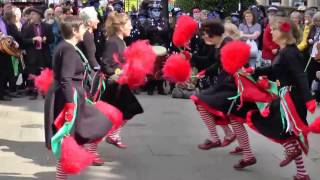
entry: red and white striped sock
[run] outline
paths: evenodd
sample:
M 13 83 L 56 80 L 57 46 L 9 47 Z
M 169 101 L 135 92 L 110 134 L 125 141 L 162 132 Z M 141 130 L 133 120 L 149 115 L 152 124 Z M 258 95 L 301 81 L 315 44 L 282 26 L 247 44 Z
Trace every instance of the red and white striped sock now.
M 228 125 L 223 125 L 221 126 L 223 130 L 224 131 L 226 136 L 224 136 L 228 139 L 230 139 L 234 134 L 234 133 L 230 128 Z
M 235 134 L 236 134 L 239 144 L 243 150 L 243 160 L 246 161 L 250 160 L 250 159 L 254 158 L 254 156 L 251 149 L 249 141 L 249 138 L 246 130 L 243 124 L 238 122 L 234 120 L 229 120 L 231 121 L 231 125 Z
M 199 105 L 197 106 L 197 110 L 198 110 L 203 121 L 207 127 L 210 133 L 212 143 L 213 142 L 215 142 L 220 141 L 217 131 L 215 121 L 213 116 L 206 110 L 205 109 L 205 108 Z
M 282 144 L 287 151 L 291 151 L 295 149 L 296 147 L 295 148 L 296 145 L 294 141 L 288 141 L 290 142 L 286 142 Z
M 297 175 L 296 175 L 298 178 L 303 177 L 307 175 L 308 175 L 308 174 L 305 168 L 303 157 L 302 153 L 300 156 L 299 154 L 299 156 L 295 158 L 295 162 L 297 171 Z M 298 149 L 299 148 L 299 144 L 298 141 L 295 141 L 295 145 Z
M 128 120 L 123 120 L 123 122 L 122 126 L 110 133 L 112 134 L 108 135 L 108 137 L 114 140 L 117 140 L 121 142 L 121 138 L 120 134 L 124 125 L 126 124 Z
M 95 160 L 99 160 L 100 159 L 100 155 L 97 150 L 98 146 L 97 148 L 98 144 L 94 143 L 89 143 L 91 144 L 87 144 L 86 148 L 88 152 L 92 153 L 93 155 L 94 153 L 95 159 Z
M 67 180 L 68 178 L 68 177 L 67 173 L 63 171 L 60 161 L 57 161 L 56 166 L 56 180 Z
M 299 156 L 295 158 L 295 162 L 297 170 L 297 175 L 296 175 L 298 178 L 306 176 L 308 174 L 305 168 L 302 154 L 300 155 Z

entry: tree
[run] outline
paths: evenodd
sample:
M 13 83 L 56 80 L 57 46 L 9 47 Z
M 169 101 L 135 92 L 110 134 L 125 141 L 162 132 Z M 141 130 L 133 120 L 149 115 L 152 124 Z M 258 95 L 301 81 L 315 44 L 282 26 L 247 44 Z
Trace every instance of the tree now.
M 191 12 L 192 8 L 195 7 L 199 7 L 202 9 L 206 9 L 211 11 L 214 10 L 223 10 L 227 16 L 231 13 L 236 11 L 238 10 L 239 0 L 229 0 L 225 1 L 219 0 L 175 0 L 175 4 L 182 9 L 187 12 Z M 246 9 L 251 5 L 255 4 L 256 0 L 241 0 L 242 7 L 242 11 L 244 9 Z

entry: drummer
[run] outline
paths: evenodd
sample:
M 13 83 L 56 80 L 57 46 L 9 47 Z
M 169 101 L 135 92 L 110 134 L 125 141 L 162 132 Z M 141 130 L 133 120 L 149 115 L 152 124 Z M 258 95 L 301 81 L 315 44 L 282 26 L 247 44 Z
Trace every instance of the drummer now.
M 153 49 L 154 51 L 157 56 L 157 58 L 154 65 L 154 74 L 148 77 L 148 81 L 146 85 L 148 95 L 153 95 L 155 87 L 158 91 L 158 94 L 162 95 L 166 95 L 165 91 L 164 93 L 163 83 L 164 81 L 162 77 L 162 69 L 164 64 L 167 57 L 167 50 L 165 47 L 161 46 L 153 46 Z

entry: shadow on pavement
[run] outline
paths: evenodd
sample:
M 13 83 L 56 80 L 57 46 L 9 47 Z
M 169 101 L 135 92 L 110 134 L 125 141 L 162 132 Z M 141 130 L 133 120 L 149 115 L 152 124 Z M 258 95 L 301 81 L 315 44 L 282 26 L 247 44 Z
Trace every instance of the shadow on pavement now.
M 32 176 L 36 176 L 34 177 L 27 177 L 19 176 L 19 174 L 15 173 L 0 173 L 0 180 L 35 180 L 33 179 L 43 180 L 47 179 L 48 180 L 54 179 L 55 175 L 55 172 L 40 172 L 42 173 L 37 173 Z
M 0 139 L 0 145 L 1 151 L 6 152 L 12 152 L 16 155 L 33 161 L 31 162 L 41 166 L 54 166 L 55 162 L 54 158 L 51 154 L 45 147 L 44 142 L 20 141 L 14 141 L 10 140 Z

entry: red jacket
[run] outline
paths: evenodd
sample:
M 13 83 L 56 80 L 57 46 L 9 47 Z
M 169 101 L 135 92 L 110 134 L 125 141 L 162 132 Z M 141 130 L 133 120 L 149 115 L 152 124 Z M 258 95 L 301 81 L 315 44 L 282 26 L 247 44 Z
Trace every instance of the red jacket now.
M 272 52 L 273 49 L 279 49 L 279 47 L 272 39 L 271 29 L 269 24 L 268 24 L 265 29 L 263 35 L 263 40 L 262 53 L 262 57 L 263 59 L 267 59 L 272 61 L 275 58 L 276 54 L 275 56 Z

